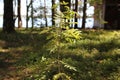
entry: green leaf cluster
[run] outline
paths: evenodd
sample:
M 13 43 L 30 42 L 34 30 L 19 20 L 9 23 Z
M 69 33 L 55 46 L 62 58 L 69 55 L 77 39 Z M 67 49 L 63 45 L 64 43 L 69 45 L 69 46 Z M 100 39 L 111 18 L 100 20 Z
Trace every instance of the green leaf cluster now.
M 74 43 L 78 40 L 80 40 L 81 36 L 81 31 L 80 31 L 77 29 L 68 29 L 62 32 L 62 40 L 64 40 L 66 42 L 70 43 Z

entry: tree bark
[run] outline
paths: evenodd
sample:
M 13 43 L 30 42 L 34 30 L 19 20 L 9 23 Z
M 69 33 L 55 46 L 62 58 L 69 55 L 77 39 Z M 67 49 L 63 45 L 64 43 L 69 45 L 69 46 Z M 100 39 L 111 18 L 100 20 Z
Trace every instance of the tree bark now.
M 28 1 L 26 0 L 26 29 L 28 29 L 28 23 L 29 17 L 28 16 L 29 6 L 27 5 L 28 3 Z
M 44 0 L 44 13 L 45 23 L 45 27 L 49 26 L 48 25 L 47 20 L 47 13 L 46 15 L 47 11 L 46 4 L 46 0 Z
M 78 0 L 76 0 L 75 3 L 75 12 L 77 13 L 78 11 Z M 76 14 L 75 15 L 75 22 L 78 22 L 77 14 Z M 78 28 L 78 24 L 75 24 L 74 28 L 77 29 Z
M 56 9 L 54 8 L 55 2 L 55 0 L 52 0 L 52 25 L 55 26 L 55 20 L 54 16 L 55 18 L 55 14 L 56 10 L 55 12 Z
M 84 0 L 84 4 L 83 11 L 82 23 L 82 27 L 80 28 L 85 29 L 86 19 L 86 14 L 87 4 L 87 0 Z
M 34 23 L 33 16 L 33 0 L 31 0 L 31 15 L 32 25 L 32 29 L 34 27 Z
M 14 32 L 15 32 L 14 26 L 15 20 L 13 18 L 13 0 L 4 0 L 4 10 L 3 23 L 3 32 L 9 33 Z
M 21 28 L 22 27 L 22 23 L 21 14 L 21 0 L 18 0 L 18 28 Z

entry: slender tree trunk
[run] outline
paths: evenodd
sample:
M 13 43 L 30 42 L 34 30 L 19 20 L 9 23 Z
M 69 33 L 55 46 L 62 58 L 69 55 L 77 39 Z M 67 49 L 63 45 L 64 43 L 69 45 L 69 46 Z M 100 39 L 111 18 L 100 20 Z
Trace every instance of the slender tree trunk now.
M 32 25 L 32 29 L 34 27 L 34 23 L 33 16 L 33 0 L 31 0 L 31 13 Z
M 86 19 L 86 14 L 87 4 L 87 0 L 84 0 L 84 4 L 83 11 L 82 24 L 82 29 L 85 29 Z
M 21 28 L 22 27 L 22 23 L 21 14 L 21 0 L 18 0 L 18 28 Z
M 28 5 L 28 0 L 26 0 L 26 5 L 27 9 L 26 10 L 26 29 L 28 29 L 28 24 L 29 18 L 30 18 L 28 14 L 29 10 L 30 6 L 31 8 L 31 15 L 32 25 L 32 29 L 34 24 L 33 19 L 33 0 L 30 0 L 29 4 Z
M 45 24 L 46 28 L 48 25 L 47 20 L 47 16 L 46 12 L 47 12 L 46 4 L 46 0 L 44 0 L 44 12 Z
M 29 20 L 28 16 L 28 12 L 29 6 L 27 4 L 28 4 L 28 0 L 26 0 L 26 25 L 26 29 L 28 29 L 28 18 Z
M 4 10 L 3 23 L 3 32 L 9 33 L 14 32 L 15 32 L 14 25 L 15 22 L 13 18 L 13 0 L 4 0 Z
M 55 18 L 55 14 L 56 10 L 55 12 L 56 9 L 54 8 L 55 2 L 55 0 L 52 0 L 52 25 L 55 26 L 55 20 L 54 16 Z
M 76 0 L 75 3 L 75 12 L 77 13 L 78 11 L 78 0 Z M 78 22 L 77 14 L 76 14 L 75 15 L 75 22 Z M 78 28 L 78 24 L 75 24 L 75 28 L 74 26 L 75 29 Z

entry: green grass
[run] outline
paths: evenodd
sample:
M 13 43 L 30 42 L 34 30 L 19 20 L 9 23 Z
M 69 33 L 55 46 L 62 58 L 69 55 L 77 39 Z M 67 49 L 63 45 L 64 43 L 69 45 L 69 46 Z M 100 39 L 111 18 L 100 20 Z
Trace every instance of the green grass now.
M 55 76 L 60 77 L 60 76 L 65 78 L 61 80 L 69 80 L 66 78 L 70 78 L 72 80 L 120 80 L 120 31 L 115 31 L 95 30 L 85 30 L 81 31 L 80 38 L 80 39 L 75 42 L 67 42 L 56 39 L 56 35 L 54 36 L 53 34 L 58 34 L 56 28 L 54 31 L 52 28 L 48 29 L 49 28 L 42 28 L 44 29 L 32 30 L 25 30 L 17 31 L 17 33 L 13 34 L 7 34 L 0 32 L 0 80 L 8 79 L 10 80 L 14 79 L 15 80 L 53 80 L 53 76 L 55 79 Z

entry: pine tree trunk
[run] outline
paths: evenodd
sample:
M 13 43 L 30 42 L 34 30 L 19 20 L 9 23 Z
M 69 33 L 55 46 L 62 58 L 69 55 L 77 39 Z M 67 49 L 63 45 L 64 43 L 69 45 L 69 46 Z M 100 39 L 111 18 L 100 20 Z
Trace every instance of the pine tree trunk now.
M 83 12 L 82 25 L 82 29 L 85 29 L 86 19 L 86 14 L 87 4 L 87 0 L 84 0 L 84 3 Z
M 78 0 L 76 0 L 75 3 L 75 12 L 77 13 L 78 11 Z M 77 14 L 76 14 L 75 15 L 75 22 L 78 22 Z M 78 28 L 78 24 L 75 24 L 74 28 L 76 28 L 74 29 Z
M 48 25 L 47 20 L 47 13 L 46 15 L 47 11 L 46 4 L 46 0 L 44 0 L 44 13 L 45 23 L 45 27 L 49 26 Z
M 31 13 L 32 25 L 32 29 L 34 27 L 34 23 L 33 16 L 33 0 L 31 0 Z
M 3 23 L 3 32 L 9 33 L 14 32 L 15 32 L 14 26 L 15 20 L 13 18 L 13 0 L 4 0 L 4 10 Z
M 18 0 L 18 28 L 21 28 L 22 27 L 22 23 L 21 14 L 21 0 Z
M 29 7 L 27 4 L 28 3 L 27 0 L 26 1 L 26 29 L 28 29 L 28 21 L 29 19 L 28 17 L 28 13 L 29 9 L 28 11 Z
M 55 17 L 54 19 L 55 15 L 55 10 L 57 9 L 53 8 L 55 4 L 55 0 L 52 0 L 52 25 L 55 26 Z

